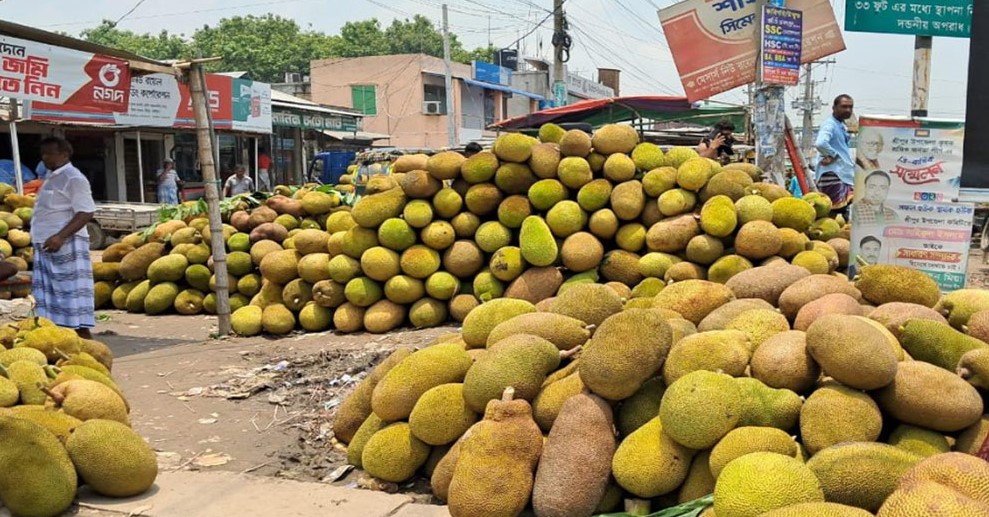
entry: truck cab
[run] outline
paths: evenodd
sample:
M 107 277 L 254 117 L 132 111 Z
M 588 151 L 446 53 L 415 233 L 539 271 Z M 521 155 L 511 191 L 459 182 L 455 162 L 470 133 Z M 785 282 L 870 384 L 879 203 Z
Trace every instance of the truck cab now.
M 327 151 L 316 154 L 311 161 L 307 170 L 307 181 L 316 182 L 329 185 L 334 185 L 339 183 L 340 177 L 346 173 L 348 167 L 355 159 L 357 153 L 350 151 Z

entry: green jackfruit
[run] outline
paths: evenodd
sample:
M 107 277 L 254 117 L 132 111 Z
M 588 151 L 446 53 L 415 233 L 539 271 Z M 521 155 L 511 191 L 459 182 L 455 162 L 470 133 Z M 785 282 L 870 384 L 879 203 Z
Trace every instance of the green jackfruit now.
M 582 230 L 585 226 L 588 220 L 588 216 L 576 201 L 562 201 L 550 208 L 546 215 L 545 220 L 553 235 L 559 238 L 565 238 Z
M 84 421 L 95 419 L 101 419 L 112 420 L 129 425 L 128 411 L 127 404 L 120 395 L 111 388 L 99 382 L 82 379 L 66 381 L 51 388 L 46 406 L 61 409 L 64 413 Z
M 756 452 L 770 452 L 794 458 L 799 457 L 799 447 L 796 441 L 784 431 L 775 428 L 747 426 L 737 428 L 728 433 L 712 450 L 710 456 L 710 470 L 715 479 L 720 475 L 722 470 L 732 461 L 745 455 Z
M 550 432 L 564 404 L 569 398 L 581 394 L 586 388 L 578 373 L 572 368 L 567 368 L 559 371 L 568 371 L 573 372 L 563 378 L 551 383 L 548 376 L 539 394 L 532 400 L 534 419 L 544 432 Z
M 493 178 L 499 165 L 498 157 L 493 153 L 489 151 L 482 151 L 466 159 L 461 166 L 461 175 L 466 182 L 473 184 L 487 182 Z
M 694 192 L 687 190 L 678 188 L 665 191 L 658 198 L 658 206 L 661 213 L 665 216 L 670 217 L 687 213 L 693 211 L 697 202 L 697 197 Z
M 361 424 L 348 444 L 347 453 L 347 463 L 362 468 L 362 459 L 364 448 L 373 435 L 388 425 L 375 415 L 371 413 Z
M 628 155 L 618 153 L 609 155 L 605 162 L 603 170 L 605 178 L 615 182 L 623 182 L 628 181 L 634 178 L 636 170 L 636 165 L 632 159 Z
M 592 144 L 595 151 L 604 155 L 611 155 L 617 153 L 630 154 L 639 142 L 639 136 L 636 130 L 632 126 L 623 124 L 608 124 L 601 127 L 595 131 L 592 137 Z
M 530 401 L 538 394 L 547 375 L 558 367 L 560 359 L 559 350 L 550 342 L 540 337 L 522 334 L 508 337 L 496 343 L 488 349 L 489 353 L 480 358 L 467 373 L 464 381 L 463 395 L 468 407 L 477 412 L 483 411 L 489 401 L 498 399 L 505 389 L 509 387 L 514 388 L 516 397 Z
M 681 504 L 704 497 L 713 493 L 715 485 L 715 478 L 711 472 L 710 465 L 709 466 L 711 450 L 699 452 L 692 461 L 686 478 L 678 491 L 677 502 Z
M 544 179 L 536 182 L 528 190 L 527 197 L 533 208 L 537 210 L 544 211 L 549 209 L 557 203 L 566 199 L 568 195 L 566 187 L 556 179 Z
M 612 183 L 605 179 L 596 179 L 582 186 L 577 194 L 576 200 L 580 207 L 589 212 L 593 212 L 599 210 L 608 206 L 613 189 Z
M 469 435 L 462 443 L 455 469 L 448 491 L 448 507 L 451 517 L 471 517 L 481 515 L 495 517 L 512 517 L 520 514 L 530 501 L 534 480 L 534 472 L 543 448 L 543 437 L 538 427 L 532 419 L 531 407 L 524 400 L 512 400 L 508 394 L 504 400 L 491 402 L 486 409 L 484 419 L 471 428 Z
M 630 180 L 619 184 L 614 187 L 611 193 L 610 200 L 610 207 L 615 214 L 620 220 L 629 221 L 637 219 L 642 213 L 645 207 L 646 197 L 641 182 L 634 180 Z
M 981 289 L 960 289 L 947 294 L 938 302 L 934 309 L 947 317 L 950 324 L 957 329 L 962 329 L 967 326 L 971 316 L 978 312 L 989 309 L 989 292 Z
M 40 389 L 39 384 L 44 385 L 49 382 L 44 369 L 38 363 L 28 360 L 16 360 L 5 367 L 5 376 L 16 385 L 19 392 L 19 396 L 21 404 L 30 405 L 41 405 L 45 403 L 46 398 L 46 394 Z
M 65 447 L 83 482 L 94 491 L 104 496 L 125 498 L 139 495 L 145 492 L 153 485 L 158 473 L 157 457 L 145 440 L 129 427 L 119 422 L 107 420 L 89 420 L 78 426 L 69 437 Z
M 42 427 L 30 421 L 0 415 L 0 439 L 4 444 L 0 457 L 0 499 L 12 514 L 25 517 L 50 517 L 63 514 L 75 500 L 77 479 L 76 469 L 61 442 L 51 433 Z
M 747 377 L 740 377 L 735 379 L 735 383 L 739 388 L 743 398 L 742 411 L 737 425 L 742 426 L 771 427 L 783 430 L 790 430 L 797 426 L 802 406 L 802 399 L 794 392 L 784 389 L 776 389 L 768 387 L 759 380 Z
M 650 171 L 666 165 L 667 161 L 661 148 L 654 143 L 644 142 L 637 145 L 631 153 L 631 157 L 637 169 L 641 171 Z
M 567 130 L 559 142 L 561 154 L 568 157 L 586 157 L 591 153 L 592 145 L 592 140 L 590 135 L 583 131 L 578 129 Z
M 667 433 L 660 417 L 655 417 L 626 437 L 617 448 L 612 461 L 612 471 L 616 481 L 623 489 L 639 497 L 650 498 L 670 493 L 677 489 L 686 478 L 690 467 L 690 460 L 695 452 L 673 440 Z
M 499 136 L 496 140 L 492 149 L 499 159 L 506 162 L 525 163 L 531 155 L 531 148 L 539 143 L 536 139 L 521 133 L 506 133 Z
M 550 143 L 559 143 L 566 132 L 561 126 L 551 123 L 547 123 L 540 126 L 538 135 L 541 142 Z
M 974 350 L 989 349 L 989 345 L 984 342 L 957 331 L 946 324 L 929 320 L 918 319 L 909 321 L 899 330 L 900 341 L 904 348 L 914 359 L 927 362 L 951 371 L 955 370 L 964 354 Z
M 663 377 L 669 385 L 688 373 L 699 370 L 719 371 L 735 377 L 744 375 L 749 362 L 750 354 L 745 333 L 734 330 L 722 330 L 693 334 L 682 339 L 673 345 L 663 366 Z
M 626 437 L 659 415 L 659 407 L 666 388 L 664 380 L 660 377 L 655 377 L 644 382 L 638 390 L 630 397 L 623 401 L 619 409 L 616 425 L 621 436 Z
M 881 388 L 893 381 L 897 370 L 897 359 L 884 334 L 867 322 L 851 316 L 836 314 L 830 314 L 818 318 L 807 330 L 807 350 L 827 374 L 843 384 L 853 388 L 868 390 Z
M 803 446 L 812 454 L 842 442 L 872 442 L 879 438 L 882 427 L 882 415 L 876 403 L 866 394 L 830 381 L 813 392 L 804 403 L 800 412 L 800 429 Z
M 175 300 L 179 293 L 179 289 L 178 285 L 172 282 L 166 282 L 152 286 L 149 291 L 144 301 L 144 312 L 149 315 L 154 315 L 163 313 L 173 308 Z
M 464 384 L 452 383 L 434 387 L 423 394 L 414 407 L 409 417 L 409 425 L 413 435 L 427 444 L 436 446 L 449 444 L 455 441 L 462 435 L 479 419 L 479 415 L 467 407 L 463 395 Z
M 550 143 L 545 143 L 534 146 L 528 164 L 533 173 L 539 178 L 548 179 L 555 178 L 557 174 L 558 166 L 561 159 L 561 154 L 558 146 Z
M 888 438 L 887 443 L 904 450 L 925 457 L 951 452 L 951 447 L 944 434 L 910 425 L 900 424 L 893 431 Z
M 585 158 L 568 156 L 562 159 L 559 164 L 557 174 L 560 181 L 567 187 L 571 189 L 579 189 L 593 180 L 593 173 L 590 165 Z
M 571 317 L 590 325 L 600 326 L 607 318 L 622 311 L 623 307 L 622 300 L 615 291 L 601 284 L 590 283 L 573 285 L 565 290 L 561 287 L 559 295 L 551 308 L 551 312 Z
M 385 421 L 392 422 L 407 418 L 411 413 L 417 400 L 428 390 L 438 385 L 461 382 L 473 362 L 460 343 L 444 343 L 431 346 L 414 353 L 387 372 L 374 389 L 371 402 L 372 411 Z
M 412 477 L 428 458 L 430 449 L 428 445 L 421 441 L 412 434 L 409 423 L 400 422 L 385 427 L 372 435 L 365 445 L 362 452 L 362 468 L 370 475 L 387 482 L 400 483 L 405 481 Z
M 859 277 L 855 283 L 855 287 L 861 291 L 863 298 L 877 306 L 892 302 L 900 302 L 913 303 L 929 307 L 934 307 L 940 298 L 940 289 L 935 281 L 928 275 L 921 271 L 901 266 L 889 265 L 871 265 L 860 268 Z
M 42 326 L 29 331 L 24 334 L 23 338 L 14 343 L 17 348 L 24 347 L 36 349 L 44 353 L 50 363 L 61 359 L 62 354 L 72 354 L 80 352 L 80 339 L 73 329 L 50 326 Z
M 686 160 L 683 164 L 678 166 L 677 177 L 677 184 L 684 189 L 697 192 L 703 188 L 712 175 L 712 166 L 706 159 L 698 158 Z
M 670 285 L 656 296 L 654 306 L 657 308 L 674 310 L 687 320 L 697 325 L 709 314 L 717 308 L 733 300 L 735 295 L 725 285 L 703 280 L 688 280 Z
M 537 216 L 529 216 L 523 221 L 519 237 L 522 256 L 528 263 L 538 267 L 551 266 L 557 259 L 559 250 L 551 231 L 545 220 Z
M 818 452 L 807 463 L 807 467 L 811 469 L 817 477 L 828 501 L 861 508 L 871 512 L 877 511 L 896 488 L 897 482 L 903 474 L 923 458 L 918 455 L 886 444 L 876 443 L 844 443 L 832 446 Z
M 816 219 L 816 212 L 813 206 L 804 200 L 790 197 L 778 199 L 772 202 L 773 214 L 773 223 L 780 228 L 791 228 L 800 232 L 804 232 L 808 230 L 811 225 Z
M 756 452 L 741 457 L 729 463 L 722 471 L 716 483 L 714 493 L 714 510 L 719 517 L 755 517 L 775 509 L 784 508 L 791 505 L 810 502 L 825 502 L 824 492 L 814 473 L 798 459 L 771 452 Z
M 489 347 L 510 336 L 520 334 L 527 334 L 541 337 L 556 345 L 559 350 L 569 350 L 585 344 L 592 334 L 585 323 L 577 319 L 559 314 L 539 312 L 518 315 L 495 326 L 488 335 L 487 343 Z
M 695 236 L 700 234 L 701 230 L 697 220 L 691 213 L 661 220 L 650 228 L 647 234 L 647 245 L 650 251 L 669 253 L 678 253 L 683 251 L 690 240 Z
M 282 335 L 287 334 L 295 328 L 296 321 L 295 316 L 285 305 L 277 304 L 271 304 L 263 308 L 262 312 L 261 321 L 262 326 L 265 332 L 275 335 Z
M 734 202 L 728 196 L 714 196 L 705 203 L 701 210 L 700 226 L 708 234 L 715 237 L 725 237 L 733 233 L 737 225 L 737 215 L 735 209 Z
M 539 178 L 523 163 L 503 163 L 498 169 L 495 176 L 495 184 L 504 193 L 510 195 L 526 194 L 528 190 Z
M 157 242 L 153 242 L 144 245 L 123 257 L 120 263 L 119 272 L 122 279 L 126 281 L 135 281 L 146 277 L 148 269 L 153 262 L 164 255 L 165 245 Z
M 910 424 L 941 432 L 952 432 L 959 431 L 979 421 L 984 408 L 981 397 L 976 389 L 952 372 L 918 360 L 901 362 L 898 366 L 894 381 L 874 394 L 875 398 L 883 413 L 896 419 L 903 423 Z
M 820 368 L 806 350 L 806 337 L 804 332 L 796 331 L 787 331 L 772 336 L 766 339 L 752 355 L 750 364 L 751 376 L 771 387 L 787 389 L 799 393 L 808 392 L 814 385 L 820 376 Z
M 732 377 L 725 374 L 705 371 L 695 371 L 685 375 L 668 386 L 661 403 L 659 417 L 663 423 L 663 428 L 676 442 L 693 449 L 700 450 L 711 447 L 733 429 L 739 421 L 744 403 L 741 390 Z

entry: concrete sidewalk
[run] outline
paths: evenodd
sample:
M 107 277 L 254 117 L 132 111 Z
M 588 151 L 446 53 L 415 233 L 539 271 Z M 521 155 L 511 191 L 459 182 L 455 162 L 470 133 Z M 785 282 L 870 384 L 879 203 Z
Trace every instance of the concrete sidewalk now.
M 446 507 L 417 504 L 408 496 L 363 490 L 340 488 L 318 483 L 299 482 L 225 472 L 178 472 L 160 472 L 154 487 L 142 496 L 130 499 L 108 499 L 82 491 L 80 495 L 78 516 L 103 516 L 109 514 L 155 517 L 228 517 L 233 515 L 250 516 L 307 517 L 344 516 L 377 517 L 450 517 Z

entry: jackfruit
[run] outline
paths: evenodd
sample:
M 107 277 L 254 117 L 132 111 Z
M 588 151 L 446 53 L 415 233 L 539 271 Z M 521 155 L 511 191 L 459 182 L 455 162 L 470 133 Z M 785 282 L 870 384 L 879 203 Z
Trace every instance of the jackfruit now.
M 249 305 L 233 311 L 231 318 L 231 326 L 234 332 L 238 335 L 247 337 L 257 335 L 261 333 L 263 328 L 261 318 L 262 320 L 263 309 L 257 306 Z
M 600 241 L 592 234 L 584 232 L 578 232 L 571 235 L 565 239 L 561 248 L 560 253 L 562 260 L 564 266 L 571 271 L 577 273 L 590 270 L 596 268 L 601 262 L 604 252 L 604 248 Z
M 877 515 L 883 517 L 901 517 L 917 515 L 936 515 L 964 517 L 989 514 L 989 505 L 980 502 L 967 497 L 938 483 L 927 481 L 919 481 L 899 486 L 886 500 Z
M 107 420 L 89 420 L 78 426 L 71 434 L 66 444 L 67 451 L 81 478 L 82 482 L 99 494 L 110 497 L 132 497 L 146 492 L 154 483 L 158 471 L 157 458 L 154 452 L 144 439 L 129 427 L 121 423 Z
M 559 253 L 558 247 L 549 227 L 545 220 L 537 216 L 529 216 L 523 221 L 519 237 L 522 257 L 529 263 L 538 267 L 550 266 L 556 261 Z
M 540 126 L 538 134 L 539 140 L 546 143 L 559 143 L 565 134 L 566 132 L 561 126 L 551 123 L 547 123 Z
M 909 320 L 920 319 L 935 321 L 944 324 L 948 323 L 946 319 L 940 314 L 928 307 L 911 303 L 895 302 L 883 304 L 868 313 L 868 317 L 882 324 L 899 339 L 901 335 L 901 329 Z
M 782 314 L 789 319 L 794 319 L 801 308 L 808 303 L 825 295 L 833 293 L 844 293 L 856 299 L 861 299 L 861 292 L 845 279 L 829 275 L 807 275 L 791 283 L 780 295 L 778 301 L 778 306 Z M 767 275 L 777 272 L 776 268 L 768 268 Z
M 423 228 L 432 222 L 434 214 L 432 205 L 426 201 L 420 200 L 415 200 L 406 204 L 402 212 L 404 220 L 408 225 L 414 228 Z
M 653 225 L 647 233 L 646 241 L 649 250 L 667 253 L 678 253 L 685 250 L 687 243 L 695 236 L 701 234 L 701 229 L 696 218 L 689 214 L 664 219 Z
M 697 325 L 715 309 L 733 300 L 735 295 L 724 285 L 703 280 L 690 280 L 670 285 L 656 296 L 654 306 L 657 308 L 674 310 L 687 320 Z
M 807 466 L 818 477 L 827 501 L 861 508 L 871 512 L 877 511 L 896 488 L 897 480 L 923 457 L 887 444 L 876 443 L 845 443 L 832 446 L 818 452 L 808 461 Z
M 813 387 L 820 375 L 820 368 L 806 350 L 806 335 L 799 331 L 787 331 L 772 336 L 765 340 L 753 354 L 750 365 L 752 377 L 758 379 L 770 387 L 786 389 L 799 393 L 807 392 Z
M 298 317 L 298 321 L 301 327 L 308 332 L 321 332 L 330 328 L 332 324 L 333 310 L 310 301 L 299 312 Z
M 712 447 L 729 432 L 734 429 L 740 418 L 743 404 L 742 393 L 732 377 L 721 373 L 702 371 L 695 371 L 685 375 L 668 386 L 661 403 L 659 417 L 663 424 L 664 431 L 677 442 L 692 449 L 700 450 Z
M 400 189 L 392 189 L 403 191 L 405 196 L 414 199 L 431 199 L 442 187 L 442 182 L 434 177 L 424 170 L 414 170 L 404 174 L 400 182 Z
M 527 161 L 531 155 L 531 150 L 534 145 L 538 144 L 538 140 L 522 133 L 506 133 L 499 136 L 495 141 L 492 149 L 499 159 L 506 162 L 523 163 Z
M 562 159 L 558 166 L 557 176 L 563 185 L 571 189 L 579 189 L 593 180 L 593 173 L 590 165 L 584 158 L 568 156 Z
M 510 283 L 504 294 L 508 298 L 522 299 L 534 304 L 554 296 L 563 282 L 563 276 L 559 269 L 552 267 L 529 268 Z
M 953 329 L 949 325 L 929 320 L 918 319 L 908 321 L 900 329 L 899 339 L 904 349 L 916 360 L 930 363 L 950 371 L 954 371 L 965 354 L 974 350 L 989 349 L 989 345 L 982 341 L 966 335 Z
M 887 443 L 896 447 L 923 457 L 927 457 L 950 452 L 952 448 L 943 434 L 911 425 L 899 424 L 889 436 Z
M 296 250 L 289 249 L 275 252 L 266 255 L 259 266 L 261 274 L 265 279 L 278 284 L 286 284 L 298 276 L 298 263 L 301 256 Z
M 396 304 L 388 300 L 383 299 L 376 302 L 368 307 L 364 314 L 363 323 L 364 328 L 369 332 L 378 334 L 388 332 L 398 327 L 405 321 L 406 313 L 405 306 Z
M 604 178 L 616 182 L 623 182 L 628 181 L 634 178 L 636 170 L 636 164 L 628 155 L 617 153 L 609 155 L 605 162 L 603 169 Z
M 478 360 L 468 372 L 464 380 L 463 395 L 468 407 L 477 412 L 482 411 L 490 400 L 496 400 L 507 387 L 515 388 L 516 397 L 529 401 L 533 400 L 539 392 L 547 375 L 559 366 L 560 359 L 559 350 L 550 342 L 540 337 L 522 334 L 508 337 L 491 346 L 488 353 Z
M 335 309 L 333 316 L 333 325 L 338 331 L 346 333 L 357 332 L 363 329 L 363 320 L 366 309 L 353 304 L 349 302 L 342 304 Z
M 667 383 L 671 384 L 688 373 L 699 370 L 716 371 L 736 377 L 744 375 L 749 362 L 750 354 L 745 334 L 739 331 L 730 330 L 726 331 L 714 331 L 695 334 L 685 337 L 673 345 L 663 367 L 663 377 Z
M 462 346 L 455 343 L 440 343 L 415 352 L 386 373 L 374 389 L 371 401 L 372 412 L 385 421 L 391 422 L 405 419 L 411 414 L 416 402 L 426 391 L 438 385 L 461 382 L 473 362 Z
M 836 314 L 829 314 L 821 317 L 808 327 L 806 336 L 807 350 L 827 375 L 850 387 L 865 390 L 874 390 L 890 384 L 897 375 L 897 359 L 885 336 L 877 329 L 866 322 L 851 316 Z
M 480 515 L 496 517 L 510 517 L 520 514 L 530 500 L 534 481 L 534 472 L 543 449 L 543 437 L 533 420 L 530 406 L 524 400 L 511 400 L 510 390 L 501 401 L 493 401 L 487 406 L 484 419 L 473 426 L 461 446 L 458 459 L 448 491 L 448 507 L 451 517 L 470 517 Z
M 989 505 L 989 486 L 985 483 L 989 476 L 989 467 L 981 458 L 970 455 L 955 452 L 935 455 L 921 460 L 908 470 L 899 480 L 899 488 L 903 488 L 915 483 L 932 482 L 966 497 L 985 505 Z
M 468 314 L 480 304 L 479 300 L 472 294 L 462 294 L 456 296 L 450 300 L 448 310 L 449 315 L 454 321 L 462 323 Z
M 742 395 L 743 403 L 738 425 L 743 426 L 771 427 L 783 430 L 789 430 L 797 426 L 802 405 L 802 400 L 800 396 L 790 390 L 770 388 L 757 379 L 746 377 L 739 377 L 734 380 Z
M 833 382 L 829 382 L 821 386 L 808 397 L 800 411 L 800 428 L 803 446 L 812 454 L 841 442 L 873 442 L 879 437 L 882 427 L 882 415 L 877 405 L 868 395 Z
M 441 264 L 441 259 L 439 253 L 435 250 L 423 245 L 414 245 L 403 252 L 400 257 L 400 268 L 403 273 L 414 278 L 421 279 L 427 278 L 438 270 Z
M 687 213 L 693 211 L 697 202 L 697 197 L 695 193 L 684 189 L 677 188 L 666 191 L 659 195 L 658 200 L 658 208 L 662 215 L 670 217 Z
M 480 302 L 486 303 L 494 299 L 502 297 L 505 289 L 504 285 L 496 278 L 492 274 L 489 270 L 485 269 L 475 276 L 471 286 L 473 292 Z
M 556 178 L 559 163 L 561 159 L 561 154 L 558 146 L 550 143 L 543 143 L 537 145 L 532 148 L 531 155 L 528 164 L 533 173 L 539 178 L 546 179 Z
M 699 158 L 695 158 L 686 161 L 677 167 L 677 184 L 684 189 L 696 192 L 702 189 L 712 175 L 712 168 L 710 163 L 705 159 Z
M 46 402 L 46 407 L 52 407 L 60 409 L 65 413 L 83 421 L 94 419 L 101 419 L 112 420 L 129 425 L 127 405 L 121 396 L 111 388 L 95 381 L 81 379 L 66 382 L 55 386 L 47 392 L 49 398 Z
M 722 471 L 730 462 L 747 454 L 758 452 L 770 452 L 793 458 L 799 457 L 799 447 L 796 441 L 784 431 L 776 428 L 747 426 L 734 429 L 730 432 L 715 445 L 710 454 L 709 465 L 711 473 L 716 480 Z
M 569 365 L 547 377 L 541 390 L 532 401 L 534 419 L 541 429 L 547 433 L 551 430 L 564 404 L 568 399 L 585 391 L 586 387 L 576 371 L 576 363 L 570 363 L 573 367 Z M 554 381 L 550 378 L 561 372 L 571 372 L 567 376 Z
M 794 330 L 806 331 L 811 324 L 822 316 L 829 314 L 838 314 L 856 316 L 860 315 L 862 310 L 860 304 L 857 300 L 846 294 L 842 293 L 832 293 L 821 297 L 803 306 L 798 312 L 793 325 Z
M 28 517 L 49 517 L 63 514 L 71 505 L 75 498 L 78 479 L 76 469 L 62 444 L 52 433 L 35 423 L 22 419 L 0 415 L 0 439 L 4 444 L 0 454 L 0 500 L 13 515 Z
M 600 324 L 588 346 L 581 355 L 579 370 L 582 380 L 592 392 L 612 400 L 621 400 L 632 396 L 663 364 L 672 344 L 672 328 L 657 314 L 647 309 L 632 309 L 613 315 Z
M 612 239 L 616 234 L 619 227 L 619 221 L 613 210 L 605 208 L 597 211 L 592 214 L 588 221 L 588 230 L 596 237 L 602 239 Z
M 564 403 L 547 439 L 540 458 L 534 484 L 532 502 L 535 513 L 541 517 L 573 517 L 593 515 L 607 488 L 611 473 L 611 462 L 616 446 L 613 430 L 613 415 L 610 406 L 603 400 L 592 395 L 580 394 L 570 398 Z
M 913 303 L 927 307 L 934 307 L 940 298 L 940 289 L 935 281 L 928 275 L 921 271 L 901 266 L 879 264 L 862 267 L 859 271 L 859 276 L 855 283 L 855 287 L 861 292 L 864 299 L 878 306 L 886 303 L 895 302 Z
M 366 277 L 359 277 L 353 279 L 347 283 L 344 289 L 344 294 L 348 302 L 358 307 L 367 308 L 382 299 L 383 295 L 383 290 L 380 284 Z
M 445 151 L 430 156 L 426 164 L 426 170 L 436 178 L 440 180 L 451 180 L 459 176 L 461 168 L 466 160 L 464 156 L 457 152 L 453 151 Z
M 943 432 L 959 431 L 977 422 L 983 411 L 982 399 L 977 390 L 952 372 L 921 361 L 906 361 L 899 364 L 893 382 L 876 393 L 875 398 L 883 412 L 905 423 Z
M 499 206 L 498 211 L 498 219 L 502 224 L 508 228 L 519 228 L 523 220 L 532 213 L 532 207 L 529 201 L 525 196 L 515 195 L 504 199 Z
M 605 285 L 591 283 L 589 284 L 577 284 L 565 290 L 562 289 L 552 307 L 551 312 L 571 317 L 590 325 L 600 326 L 607 318 L 622 311 L 623 307 L 621 298 L 612 290 Z
M 412 434 L 408 423 L 401 422 L 386 426 L 372 435 L 363 448 L 361 455 L 361 466 L 368 474 L 384 481 L 396 483 L 403 482 L 412 477 L 415 473 L 425 462 L 429 455 L 430 447 Z
M 539 178 L 531 172 L 528 166 L 523 163 L 503 163 L 498 169 L 495 176 L 495 184 L 504 193 L 510 195 L 526 194 L 528 190 Z
M 549 209 L 561 201 L 567 199 L 568 193 L 566 188 L 557 179 L 544 179 L 536 182 L 528 190 L 527 197 L 533 208 L 537 210 L 544 211 Z
M 773 510 L 800 503 L 825 502 L 824 492 L 814 473 L 798 459 L 771 452 L 755 452 L 741 457 L 727 464 L 717 479 L 714 492 L 714 510 L 719 517 L 754 517 Z
M 133 281 L 145 278 L 151 263 L 164 255 L 165 245 L 158 242 L 146 244 L 123 257 L 120 263 L 119 272 L 121 278 L 126 281 Z
M 54 362 L 61 358 L 62 354 L 73 354 L 80 351 L 80 339 L 73 329 L 50 326 L 42 326 L 26 332 L 22 339 L 15 341 L 15 348 L 25 347 L 35 349 L 44 353 L 49 362 Z
M 578 129 L 567 130 L 562 137 L 559 142 L 561 154 L 566 157 L 586 157 L 591 153 L 592 145 L 592 140 L 590 135 L 583 131 Z
M 817 217 L 815 209 L 811 204 L 801 199 L 789 197 L 785 197 L 772 202 L 773 214 L 773 223 L 780 228 L 791 228 L 800 232 L 806 232 Z
M 637 219 L 641 215 L 645 205 L 646 199 L 641 183 L 636 180 L 631 180 L 619 184 L 614 187 L 611 193 L 610 200 L 610 208 L 620 220 L 629 221 Z
M 655 417 L 626 437 L 618 446 L 612 461 L 612 472 L 617 483 L 625 490 L 639 497 L 648 498 L 655 497 L 673 492 L 683 483 L 687 476 L 694 451 L 676 442 L 668 435 L 660 417 Z
M 493 153 L 489 151 L 482 151 L 466 159 L 461 166 L 461 175 L 463 179 L 469 183 L 474 184 L 490 181 L 494 176 L 499 164 L 498 157 Z
M 967 326 L 971 316 L 978 312 L 989 309 L 989 293 L 981 289 L 960 289 L 947 294 L 939 300 L 934 309 L 948 318 L 948 322 L 957 329 L 962 329 Z

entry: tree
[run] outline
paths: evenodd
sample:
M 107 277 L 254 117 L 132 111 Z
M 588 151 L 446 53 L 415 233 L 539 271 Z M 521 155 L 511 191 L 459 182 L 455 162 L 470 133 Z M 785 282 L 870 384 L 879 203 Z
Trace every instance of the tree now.
M 337 50 L 339 56 L 348 58 L 390 54 L 390 48 L 378 20 L 372 19 L 354 22 L 346 22 L 340 32 Z
M 490 44 L 488 47 L 478 47 L 472 51 L 468 51 L 465 49 L 461 49 L 456 52 L 452 52 L 452 60 L 463 63 L 470 63 L 473 61 L 479 61 L 489 63 L 494 63 L 497 52 L 497 48 Z
M 262 16 L 239 16 L 222 20 L 213 27 L 205 26 L 193 34 L 191 48 L 203 57 L 221 56 L 223 60 L 210 66 L 210 70 L 248 71 L 253 79 L 265 82 L 283 82 L 285 72 L 307 72 L 311 60 L 339 55 L 340 38 L 313 31 L 303 31 L 295 21 L 270 14 Z
M 177 59 L 189 57 L 189 46 L 183 35 L 169 34 L 167 30 L 163 30 L 156 35 L 150 34 L 137 34 L 131 31 L 118 29 L 112 21 L 104 20 L 98 26 L 82 31 L 81 38 L 86 41 L 105 46 L 125 50 L 149 58 L 157 60 Z

